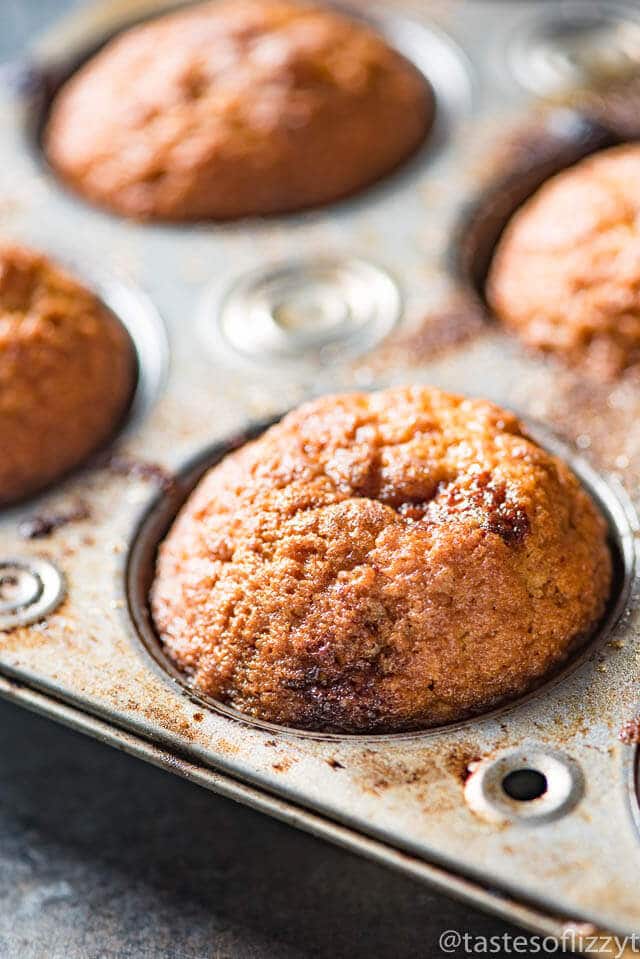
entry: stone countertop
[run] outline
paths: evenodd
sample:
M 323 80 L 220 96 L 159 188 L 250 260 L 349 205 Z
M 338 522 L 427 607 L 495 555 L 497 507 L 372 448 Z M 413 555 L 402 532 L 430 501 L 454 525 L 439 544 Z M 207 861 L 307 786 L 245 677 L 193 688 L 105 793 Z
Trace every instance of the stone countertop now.
M 438 935 L 448 928 L 486 936 L 518 931 L 392 872 L 304 834 L 13 705 L 0 701 L 0 956 L 4 959 L 237 959 L 298 959 L 309 957 L 351 957 L 355 959 L 438 959 Z

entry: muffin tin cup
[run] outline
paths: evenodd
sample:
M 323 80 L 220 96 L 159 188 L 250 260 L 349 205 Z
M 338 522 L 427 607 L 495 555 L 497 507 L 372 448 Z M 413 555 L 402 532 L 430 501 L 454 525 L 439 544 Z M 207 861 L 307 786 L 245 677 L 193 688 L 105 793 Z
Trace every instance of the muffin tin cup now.
M 640 907 L 632 880 L 640 863 L 636 747 L 619 742 L 618 731 L 638 710 L 638 588 L 635 576 L 636 516 L 640 471 L 640 390 L 631 382 L 595 384 L 551 361 L 530 355 L 488 317 L 468 329 L 463 311 L 476 309 L 493 247 L 510 213 L 550 174 L 621 136 L 602 114 L 583 113 L 583 92 L 568 89 L 547 105 L 535 100 L 514 74 L 513 40 L 522 24 L 554 17 L 554 3 L 477 0 L 427 7 L 417 0 L 353 4 L 424 70 L 436 93 L 438 110 L 433 136 L 412 161 L 382 183 L 345 202 L 314 212 L 226 224 L 165 225 L 128 223 L 87 206 L 64 189 L 45 166 L 35 135 L 55 84 L 119 27 L 168 7 L 157 0 L 107 1 L 59 26 L 13 74 L 31 82 L 6 88 L 0 116 L 0 192 L 7 235 L 83 266 L 89 260 L 124 278 L 115 299 L 105 286 L 96 288 L 132 332 L 146 384 L 117 448 L 128 469 L 95 464 L 31 502 L 0 515 L 0 591 L 0 602 L 35 593 L 34 570 L 58 571 L 56 602 L 37 623 L 0 630 L 0 693 L 195 781 L 388 864 L 546 934 L 579 936 L 592 927 L 625 934 L 640 931 Z M 521 412 L 542 444 L 567 459 L 607 516 L 617 563 L 616 592 L 600 631 L 559 673 L 526 698 L 465 722 L 420 733 L 386 736 L 327 736 L 263 724 L 197 696 L 168 665 L 149 624 L 145 596 L 158 540 L 202 470 L 285 408 L 326 389 L 349 390 L 413 381 L 489 398 Z M 334 353 L 320 365 L 308 357 L 320 340 L 303 334 L 283 365 L 230 363 L 209 338 L 225 298 L 253 275 L 302 261 L 378 264 L 397 290 L 396 328 L 382 345 Z M 23 540 L 19 526 L 36 509 L 63 508 L 81 495 L 89 514 L 40 539 Z M 340 308 L 325 272 L 320 314 L 335 335 Z M 167 356 L 150 313 L 163 315 L 169 333 L 172 369 L 160 394 Z M 525 124 L 529 136 L 506 148 L 504 137 Z
M 634 532 L 637 524 L 633 507 L 620 484 L 613 480 L 607 481 L 593 470 L 587 462 L 540 424 L 526 423 L 528 432 L 541 446 L 568 463 L 607 521 L 609 546 L 613 561 L 613 583 L 606 611 L 590 635 L 582 638 L 563 665 L 522 696 L 498 704 L 454 723 L 398 733 L 365 734 L 324 732 L 281 726 L 245 715 L 234 708 L 200 693 L 175 666 L 165 651 L 154 627 L 148 600 L 153 579 L 158 548 L 183 505 L 204 475 L 230 453 L 259 436 L 280 418 L 253 425 L 244 432 L 203 451 L 176 473 L 170 492 L 160 494 L 142 516 L 129 549 L 126 576 L 126 588 L 130 615 L 141 642 L 155 663 L 196 702 L 238 721 L 266 731 L 337 742 L 348 740 L 395 741 L 436 736 L 443 730 L 461 730 L 483 719 L 495 719 L 538 697 L 541 692 L 563 682 L 613 636 L 622 616 L 628 607 L 636 571 Z
M 79 276 L 118 320 L 128 333 L 134 350 L 136 365 L 136 378 L 132 397 L 123 419 L 111 441 L 111 445 L 139 430 L 161 395 L 168 377 L 170 356 L 168 337 L 163 320 L 151 298 L 139 287 L 114 274 L 109 274 L 82 261 L 78 270 L 70 263 L 66 267 L 75 276 Z M 55 250 L 50 253 L 55 258 Z

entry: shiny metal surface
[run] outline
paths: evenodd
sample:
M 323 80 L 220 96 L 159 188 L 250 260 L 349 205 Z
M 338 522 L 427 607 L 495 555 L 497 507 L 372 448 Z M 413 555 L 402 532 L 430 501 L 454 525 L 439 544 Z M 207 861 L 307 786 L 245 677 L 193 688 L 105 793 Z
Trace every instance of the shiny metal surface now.
M 46 559 L 61 568 L 68 584 L 68 597 L 43 623 L 0 632 L 1 693 L 212 788 L 408 872 L 530 927 L 557 935 L 575 921 L 624 932 L 640 930 L 640 905 L 632 878 L 640 865 L 640 846 L 632 813 L 637 804 L 629 779 L 634 750 L 618 741 L 618 729 L 635 714 L 640 667 L 637 657 L 638 593 L 634 570 L 637 530 L 640 401 L 628 385 L 587 389 L 579 378 L 526 353 L 493 325 L 442 350 L 436 332 L 454 326 L 452 297 L 468 290 L 444 260 L 462 213 L 506 160 L 495 151 L 501 137 L 538 106 L 514 79 L 509 59 L 509 39 L 522 16 L 552 16 L 556 4 L 478 0 L 423 3 L 401 0 L 355 5 L 421 62 L 440 98 L 434 140 L 402 171 L 363 195 L 320 212 L 265 221 L 173 227 L 127 223 L 87 207 L 63 190 L 45 167 L 33 141 L 34 116 L 42 106 L 42 77 L 58 78 L 75 58 L 127 21 L 159 9 L 156 0 L 108 0 L 57 29 L 33 49 L 30 85 L 4 90 L 0 113 L 0 201 L 5 212 L 5 232 L 95 273 L 105 269 L 151 303 L 169 328 L 171 363 L 165 386 L 121 439 L 117 454 L 139 466 L 125 475 L 96 464 L 39 498 L 0 516 L 0 556 Z M 201 702 L 149 657 L 130 612 L 128 585 L 142 517 L 168 502 L 166 477 L 220 443 L 309 396 L 328 389 L 366 388 L 412 380 L 488 396 L 544 424 L 545 443 L 561 433 L 572 461 L 607 512 L 620 558 L 618 588 L 608 628 L 564 674 L 521 703 L 473 722 L 407 737 L 319 737 L 252 724 L 239 716 Z M 396 336 L 356 360 L 338 355 L 310 376 L 304 363 L 238 368 L 211 346 L 212 297 L 276 264 L 298 264 L 302 253 L 306 262 L 361 260 L 384 264 L 398 284 L 404 307 Z M 477 815 L 465 799 L 465 783 L 503 757 L 536 758 L 551 787 L 537 818 L 510 803 L 510 821 Z M 46 540 L 22 541 L 19 523 L 38 511 L 72 502 L 80 493 L 90 507 L 91 518 L 62 528 Z M 344 308 L 333 300 L 320 316 L 326 332 L 344 324 Z M 163 350 L 154 334 L 149 342 L 157 384 L 162 380 Z M 308 312 L 298 302 L 278 318 L 284 328 Z M 303 354 L 317 349 L 319 331 L 297 337 Z M 126 304 L 112 302 L 113 310 L 125 318 Z M 492 786 L 488 802 L 505 802 Z
M 496 824 L 511 824 L 517 822 L 528 825 L 547 823 L 560 818 L 570 812 L 581 799 L 584 791 L 584 783 L 582 773 L 577 763 L 563 754 L 545 749 L 534 743 L 531 749 L 524 744 L 517 749 L 505 751 L 490 759 L 470 764 L 470 773 L 465 786 L 465 799 L 474 813 L 489 822 Z M 534 771 L 541 779 L 539 794 L 534 793 L 530 798 L 510 795 L 507 785 L 508 777 L 520 773 Z
M 271 369 L 282 365 L 303 364 L 326 365 L 348 356 L 356 356 L 372 349 L 391 332 L 401 316 L 401 298 L 397 287 L 391 276 L 382 268 L 362 259 L 344 257 L 298 260 L 245 274 L 218 300 L 216 283 L 208 296 L 205 290 L 201 323 L 205 339 L 208 329 L 211 349 L 220 359 L 229 353 L 229 362 L 252 362 Z
M 54 564 L 44 559 L 15 557 L 7 558 L 0 557 L 0 630 L 9 630 L 44 620 L 62 602 L 66 590 L 63 576 Z
M 579 1 L 558 3 L 551 16 L 543 11 L 527 19 L 515 29 L 509 52 L 509 61 L 514 74 L 522 85 L 536 94 L 548 95 L 577 86 L 601 82 L 612 74 L 635 73 L 640 69 L 640 12 L 628 5 L 605 2 L 583 3 Z

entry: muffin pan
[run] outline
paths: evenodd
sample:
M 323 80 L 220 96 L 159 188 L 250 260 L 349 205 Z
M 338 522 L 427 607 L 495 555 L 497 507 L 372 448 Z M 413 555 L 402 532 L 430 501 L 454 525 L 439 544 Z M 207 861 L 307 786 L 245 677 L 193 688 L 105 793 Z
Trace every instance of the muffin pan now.
M 111 276 L 93 285 L 132 332 L 140 362 L 139 392 L 128 424 L 110 457 L 104 457 L 32 501 L 0 514 L 0 693 L 211 788 L 379 860 L 544 933 L 587 935 L 600 928 L 626 934 L 640 931 L 640 907 L 633 880 L 640 863 L 636 747 L 619 741 L 619 729 L 637 714 L 639 672 L 635 510 L 640 470 L 640 388 L 629 380 L 600 385 L 528 353 L 477 310 L 491 249 L 509 215 L 548 175 L 621 136 L 616 127 L 582 112 L 582 95 L 570 90 L 542 105 L 519 80 L 523 65 L 514 43 L 526 25 L 554 20 L 554 3 L 471 0 L 443 4 L 401 0 L 353 4 L 424 70 L 436 92 L 439 113 L 430 142 L 405 168 L 352 200 L 313 213 L 220 225 L 140 225 L 100 213 L 68 194 L 47 169 L 34 135 L 59 80 L 117 29 L 167 7 L 156 0 L 107 0 L 63 24 L 35 47 L 2 90 L 0 189 L 4 234 L 76 266 L 80 276 Z M 523 414 L 540 442 L 566 458 L 607 515 L 617 564 L 616 586 L 604 624 L 588 648 L 535 693 L 492 714 L 424 733 L 388 736 L 325 736 L 261 724 L 193 694 L 167 664 L 148 622 L 146 598 L 155 545 L 204 468 L 300 400 L 330 390 L 366 389 L 413 380 L 490 398 Z M 21 536 L 27 520 L 47 515 L 70 516 L 42 539 Z M 522 125 L 535 131 L 505 148 L 505 136 Z M 165 384 L 166 351 L 158 313 L 169 331 L 170 369 Z M 255 333 L 240 329 L 243 314 L 254 309 Z M 620 4 L 617 15 L 634 21 L 634 9 Z M 88 510 L 73 514 L 80 498 Z

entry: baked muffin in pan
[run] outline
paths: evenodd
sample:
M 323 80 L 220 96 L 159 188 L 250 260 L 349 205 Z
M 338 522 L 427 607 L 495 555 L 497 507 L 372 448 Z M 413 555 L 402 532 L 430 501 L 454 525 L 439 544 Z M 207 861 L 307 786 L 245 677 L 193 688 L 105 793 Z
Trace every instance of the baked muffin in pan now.
M 199 691 L 259 719 L 305 729 L 364 733 L 415 730 L 461 719 L 528 691 L 588 637 L 604 611 L 612 574 L 605 521 L 568 467 L 529 438 L 515 416 L 491 404 L 417 386 L 374 393 L 325 397 L 298 408 L 256 440 L 229 455 L 203 477 L 160 547 L 151 597 L 152 617 L 166 652 Z
M 533 348 L 557 355 L 606 379 L 640 363 L 640 144 L 631 144 L 600 151 L 550 179 L 512 217 L 496 250 L 488 278 L 487 298 L 498 318 Z
M 431 89 L 419 71 L 363 22 L 353 20 L 333 10 L 290 0 L 214 0 L 154 19 L 121 33 L 71 77 L 55 98 L 43 139 L 48 159 L 61 178 L 88 199 L 125 216 L 164 220 L 223 219 L 300 210 L 348 196 L 387 174 L 414 152 L 428 133 L 435 109 Z
M 121 323 L 88 289 L 39 252 L 19 246 L 5 245 L 0 246 L 0 455 L 0 506 L 10 503 L 38 491 L 78 465 L 109 438 L 125 414 L 135 386 L 137 366 L 132 342 Z

